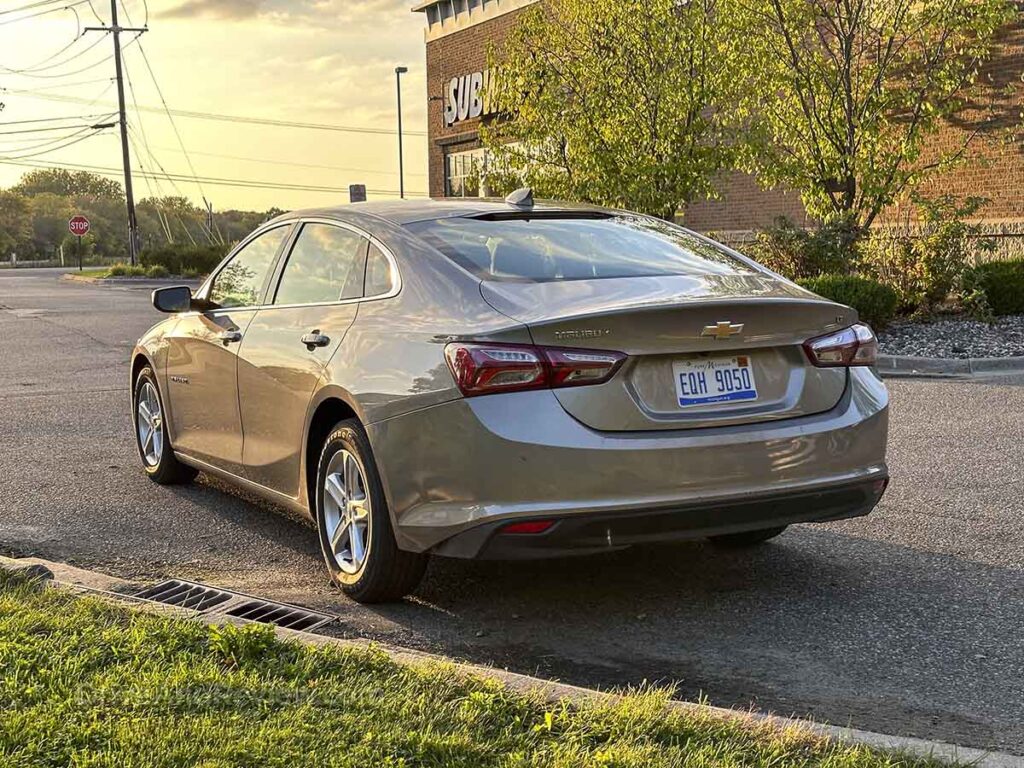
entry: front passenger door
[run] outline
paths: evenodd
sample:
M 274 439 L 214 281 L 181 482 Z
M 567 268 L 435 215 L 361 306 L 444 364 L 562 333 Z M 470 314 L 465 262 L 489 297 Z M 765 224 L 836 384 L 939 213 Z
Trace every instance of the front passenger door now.
M 262 232 L 245 243 L 215 275 L 198 297 L 209 302 L 211 309 L 186 313 L 166 340 L 168 344 L 166 378 L 173 429 L 172 439 L 176 450 L 234 474 L 241 474 L 242 434 L 236 383 L 237 353 L 246 332 L 262 301 L 279 251 L 293 228 L 287 224 Z
M 308 405 L 325 366 L 340 345 L 357 312 L 358 300 L 362 296 L 368 240 L 356 231 L 332 222 L 305 222 L 281 270 L 277 286 L 250 325 L 239 353 L 238 387 L 244 438 L 243 461 L 248 479 L 294 499 L 300 496 L 301 453 Z

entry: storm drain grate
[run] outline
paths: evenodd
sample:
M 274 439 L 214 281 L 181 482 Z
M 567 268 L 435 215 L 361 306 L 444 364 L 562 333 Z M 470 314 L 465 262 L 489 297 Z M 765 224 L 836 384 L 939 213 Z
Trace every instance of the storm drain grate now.
M 275 603 L 258 599 L 252 599 L 226 610 L 226 615 L 251 621 L 270 624 L 295 630 L 312 630 L 328 623 L 335 618 L 329 615 L 310 611 L 293 606 Z
M 167 580 L 133 595 L 138 598 L 177 606 L 203 612 L 231 600 L 234 594 L 197 583 L 179 580 Z

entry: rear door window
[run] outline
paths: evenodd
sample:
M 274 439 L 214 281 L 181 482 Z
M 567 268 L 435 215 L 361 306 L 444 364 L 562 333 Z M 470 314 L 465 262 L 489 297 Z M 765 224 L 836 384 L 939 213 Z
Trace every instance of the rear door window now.
M 668 222 L 631 215 L 532 216 L 512 217 L 457 217 L 409 223 L 407 227 L 454 261 L 484 280 L 532 282 L 671 275 L 746 274 L 755 271 L 750 265 L 720 247 Z
M 362 297 L 368 239 L 355 232 L 341 227 L 318 223 L 306 223 L 302 228 L 284 267 L 274 300 L 274 305 L 287 305 L 325 303 Z

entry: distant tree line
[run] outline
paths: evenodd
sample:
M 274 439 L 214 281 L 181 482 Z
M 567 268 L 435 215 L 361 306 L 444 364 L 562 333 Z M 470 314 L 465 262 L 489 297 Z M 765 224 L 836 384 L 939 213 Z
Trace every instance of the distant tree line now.
M 63 245 L 67 257 L 74 253 L 75 239 L 68 231 L 67 224 L 71 215 L 82 214 L 90 220 L 91 230 L 82 243 L 85 255 L 126 260 L 128 256 L 125 197 L 121 183 L 88 172 L 57 169 L 41 169 L 26 173 L 16 185 L 0 191 L 0 261 L 8 261 L 13 252 L 21 261 L 56 259 Z M 269 218 L 282 212 L 278 208 L 263 212 L 231 210 L 214 213 L 211 229 L 206 211 L 182 196 L 146 197 L 137 203 L 136 209 L 143 251 L 179 246 L 194 248 L 236 242 Z

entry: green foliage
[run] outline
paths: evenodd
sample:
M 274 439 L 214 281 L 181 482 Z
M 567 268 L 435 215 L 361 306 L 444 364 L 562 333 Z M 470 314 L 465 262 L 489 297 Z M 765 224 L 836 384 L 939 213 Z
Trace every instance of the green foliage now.
M 146 273 L 147 277 L 159 279 L 168 277 L 170 274 L 169 270 L 161 264 L 153 264 L 146 269 Z
M 968 292 L 980 292 L 984 295 L 993 315 L 1003 315 L 1024 313 L 1024 260 L 1013 260 L 1011 261 L 995 261 L 979 265 L 970 272 L 966 280 Z
M 550 0 L 524 11 L 501 51 L 491 51 L 492 63 L 501 69 L 486 97 L 492 99 L 515 118 L 486 125 L 481 137 L 494 157 L 493 165 L 503 187 L 522 184 L 510 180 L 518 176 L 541 196 L 598 203 L 631 209 L 670 219 L 683 204 L 713 192 L 713 176 L 728 165 L 730 148 L 718 103 L 728 84 L 727 73 L 719 64 L 719 24 L 715 19 L 720 0 L 697 0 L 687 3 L 665 0 Z
M 898 296 L 891 287 L 870 279 L 851 275 L 822 275 L 822 276 L 798 281 L 801 286 L 823 297 L 854 308 L 862 320 L 877 329 L 885 328 L 895 315 L 898 303 Z
M 814 230 L 799 227 L 785 217 L 780 217 L 775 220 L 774 226 L 758 233 L 755 242 L 746 248 L 748 254 L 760 263 L 790 279 L 796 280 L 814 277 L 824 274 L 848 274 L 855 268 L 857 261 L 857 246 L 863 232 L 855 225 L 838 220 Z
M 977 249 L 986 247 L 985 241 L 979 241 L 980 226 L 965 223 L 964 219 L 976 213 L 984 201 L 975 197 L 961 203 L 951 196 L 944 196 L 933 200 L 914 197 L 922 221 L 912 229 L 883 231 L 874 234 L 862 249 L 864 272 L 893 288 L 899 297 L 900 305 L 905 310 L 928 309 L 946 300 L 954 290 L 961 288 L 964 275 L 976 258 Z
M 84 171 L 74 171 L 62 169 L 41 169 L 26 172 L 12 191 L 29 197 L 41 194 L 52 194 L 60 197 L 73 198 L 81 197 L 110 200 L 121 203 L 125 197 L 121 184 L 113 180 Z
M 90 234 L 82 239 L 83 255 L 87 257 L 127 259 L 127 228 L 124 196 L 118 183 L 92 173 L 47 169 L 26 173 L 18 184 L 8 190 L 0 190 L 0 259 L 6 260 L 13 250 L 21 260 L 56 259 L 63 245 L 65 257 L 73 260 L 78 243 L 67 231 L 67 220 L 74 214 L 84 214 L 91 222 Z M 237 242 L 270 217 L 271 213 L 230 210 L 215 212 L 213 219 L 213 232 L 208 232 L 207 211 L 181 197 L 143 198 L 136 207 L 139 235 L 145 251 L 167 246 L 201 249 L 209 242 Z
M 720 19 L 734 39 L 727 58 L 715 64 L 734 73 L 738 96 L 732 114 L 745 125 L 746 150 L 742 163 L 766 188 L 782 185 L 799 191 L 809 212 L 822 220 L 851 213 L 866 228 L 884 207 L 932 173 L 956 161 L 963 154 L 964 144 L 924 157 L 923 144 L 972 97 L 981 102 L 980 86 L 975 86 L 980 65 L 990 57 L 997 32 L 1017 13 L 1010 0 L 859 0 L 853 3 L 818 0 L 724 0 Z
M 107 270 L 106 277 L 143 277 L 148 275 L 146 268 L 140 265 L 131 265 L 123 263 L 119 263 L 112 266 Z
M 446 664 L 401 665 L 374 648 L 304 646 L 277 640 L 268 628 L 211 628 L 201 623 L 146 613 L 107 601 L 41 587 L 0 570 L 0 765 L 115 766 L 122 768 L 167 768 L 185 766 L 290 766 L 506 768 L 598 766 L 680 768 L 704 766 L 745 766 L 759 768 L 939 768 L 939 762 L 850 746 L 814 737 L 804 731 L 724 718 L 710 711 L 670 709 L 669 691 L 642 687 L 621 698 L 550 702 L 543 694 L 513 692 L 495 681 L 469 676 Z
M 146 267 L 162 266 L 170 274 L 183 275 L 187 270 L 194 274 L 207 274 L 213 270 L 226 254 L 228 250 L 228 246 L 208 246 L 204 247 L 180 246 L 166 246 L 144 251 L 140 257 L 141 264 Z

